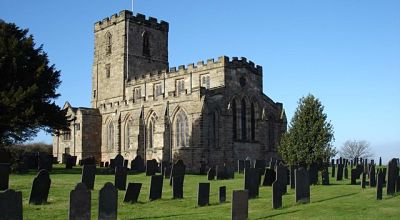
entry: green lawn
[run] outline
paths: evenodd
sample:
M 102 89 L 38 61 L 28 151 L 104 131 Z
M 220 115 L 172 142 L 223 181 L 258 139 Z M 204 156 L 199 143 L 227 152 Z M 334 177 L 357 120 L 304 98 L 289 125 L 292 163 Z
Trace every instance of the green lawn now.
M 331 178 L 331 186 L 311 186 L 311 204 L 295 204 L 294 190 L 288 189 L 288 194 L 283 196 L 283 208 L 275 210 L 271 209 L 271 187 L 260 187 L 260 198 L 249 200 L 249 219 L 400 219 L 400 196 L 392 197 L 384 196 L 383 201 L 375 200 L 376 188 L 363 189 L 359 186 L 349 185 L 350 180 L 337 182 Z M 163 199 L 152 202 L 148 201 L 150 178 L 140 173 L 140 175 L 128 175 L 128 182 L 138 182 L 143 183 L 138 204 L 123 204 L 124 191 L 119 191 L 118 219 L 230 219 L 231 213 L 231 203 L 232 189 L 243 189 L 243 175 L 236 174 L 234 180 L 211 181 L 210 205 L 206 207 L 196 207 L 197 201 L 197 188 L 199 182 L 207 182 L 207 176 L 186 175 L 184 187 L 184 199 L 178 200 L 172 199 L 172 189 L 169 185 L 169 181 L 165 180 L 163 188 Z M 14 174 L 10 176 L 10 188 L 23 192 L 24 219 L 68 219 L 69 193 L 81 179 L 80 167 L 66 172 L 62 169 L 56 167 L 50 175 L 52 183 L 48 200 L 49 204 L 37 206 L 28 204 L 32 181 L 36 173 L 32 172 L 28 174 L 20 175 Z M 97 219 L 98 205 L 98 191 L 107 181 L 114 182 L 114 175 L 96 175 L 95 189 L 92 193 L 92 219 Z M 218 186 L 227 186 L 227 203 L 218 204 Z

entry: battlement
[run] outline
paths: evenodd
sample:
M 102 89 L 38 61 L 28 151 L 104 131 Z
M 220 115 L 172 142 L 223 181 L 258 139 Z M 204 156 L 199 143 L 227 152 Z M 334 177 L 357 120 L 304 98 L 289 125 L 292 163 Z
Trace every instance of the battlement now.
M 258 75 L 262 75 L 262 67 L 259 65 L 255 65 L 252 61 L 248 61 L 245 57 L 237 58 L 239 57 L 232 57 L 232 59 L 226 56 L 220 56 L 217 60 L 213 59 L 209 59 L 206 61 L 198 61 L 197 64 L 191 63 L 187 65 L 181 65 L 177 67 L 172 67 L 168 69 L 160 70 L 147 73 L 135 77 L 131 79 L 131 83 L 135 84 L 136 83 L 140 83 L 145 81 L 147 82 L 161 79 L 165 77 L 166 78 L 172 77 L 180 75 L 184 75 L 194 71 L 205 71 L 214 68 L 222 67 L 239 68 L 243 67 L 251 69 L 252 72 Z
M 169 31 L 169 23 L 162 20 L 160 22 L 155 18 L 150 16 L 147 20 L 145 15 L 139 13 L 134 16 L 132 12 L 127 10 L 123 10 L 117 14 L 115 14 L 110 17 L 105 18 L 102 20 L 95 23 L 95 32 L 106 28 L 117 23 L 124 21 L 128 19 L 131 22 L 149 27 L 159 30 L 167 32 Z

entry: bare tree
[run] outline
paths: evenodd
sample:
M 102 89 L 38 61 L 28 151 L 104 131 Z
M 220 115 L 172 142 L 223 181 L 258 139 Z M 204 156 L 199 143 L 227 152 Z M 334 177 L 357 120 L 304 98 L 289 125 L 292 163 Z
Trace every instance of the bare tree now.
M 359 158 L 370 158 L 374 156 L 374 155 L 371 148 L 370 147 L 370 143 L 364 140 L 359 141 L 355 140 L 347 140 L 343 145 L 340 150 L 339 153 L 341 157 L 349 159 L 352 159 L 356 157 Z

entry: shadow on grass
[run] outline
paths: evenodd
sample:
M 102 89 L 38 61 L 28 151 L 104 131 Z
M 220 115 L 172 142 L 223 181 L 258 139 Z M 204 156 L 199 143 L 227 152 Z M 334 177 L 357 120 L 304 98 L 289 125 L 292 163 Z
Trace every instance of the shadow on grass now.
M 155 216 L 151 216 L 145 217 L 133 218 L 136 219 L 161 219 L 175 217 L 187 216 L 192 215 L 201 214 L 203 213 L 188 213 L 184 214 L 173 214 L 169 215 Z
M 352 196 L 357 194 L 359 193 L 351 193 L 347 194 L 334 197 L 321 200 L 317 201 L 313 201 L 312 203 L 319 203 L 327 201 L 336 199 L 346 197 Z
M 271 218 L 287 214 L 295 213 L 300 211 L 302 210 L 292 210 L 294 211 L 289 211 L 281 213 L 270 215 L 258 218 L 256 219 L 264 219 Z

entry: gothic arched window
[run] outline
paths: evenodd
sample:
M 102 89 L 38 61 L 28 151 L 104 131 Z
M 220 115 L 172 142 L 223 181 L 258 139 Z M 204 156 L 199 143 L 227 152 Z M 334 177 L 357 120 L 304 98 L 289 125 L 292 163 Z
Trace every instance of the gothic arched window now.
M 112 36 L 110 32 L 107 32 L 106 35 L 106 54 L 111 54 L 112 50 Z
M 154 142 L 155 126 L 155 119 L 156 118 L 152 117 L 149 119 L 148 130 L 147 134 L 148 136 L 148 146 L 146 147 L 150 148 L 153 148 L 154 146 Z
M 132 137 L 133 131 L 133 121 L 132 119 L 128 119 L 125 126 L 125 150 L 128 149 L 132 147 L 131 144 L 132 144 L 130 140 L 131 135 Z
M 246 141 L 247 137 L 247 126 L 246 109 L 246 102 L 244 98 L 243 98 L 241 102 L 241 132 L 242 130 L 241 137 L 242 141 Z
M 255 107 L 253 102 L 251 105 L 251 140 L 254 141 L 255 141 L 255 126 L 256 128 L 255 123 Z
M 175 126 L 175 133 L 176 147 L 188 147 L 189 145 L 189 131 L 188 120 L 186 114 L 182 111 L 181 111 L 176 115 Z
M 150 56 L 150 37 L 148 32 L 144 32 L 142 35 L 143 40 L 142 44 L 143 48 L 143 56 Z
M 231 105 L 232 111 L 232 128 L 233 140 L 236 140 L 237 138 L 237 122 L 236 118 L 237 120 L 236 106 L 236 102 L 237 101 L 233 100 Z
M 109 150 L 110 148 L 110 150 L 114 148 L 114 126 L 112 122 L 111 121 L 108 125 L 107 132 L 107 146 Z

